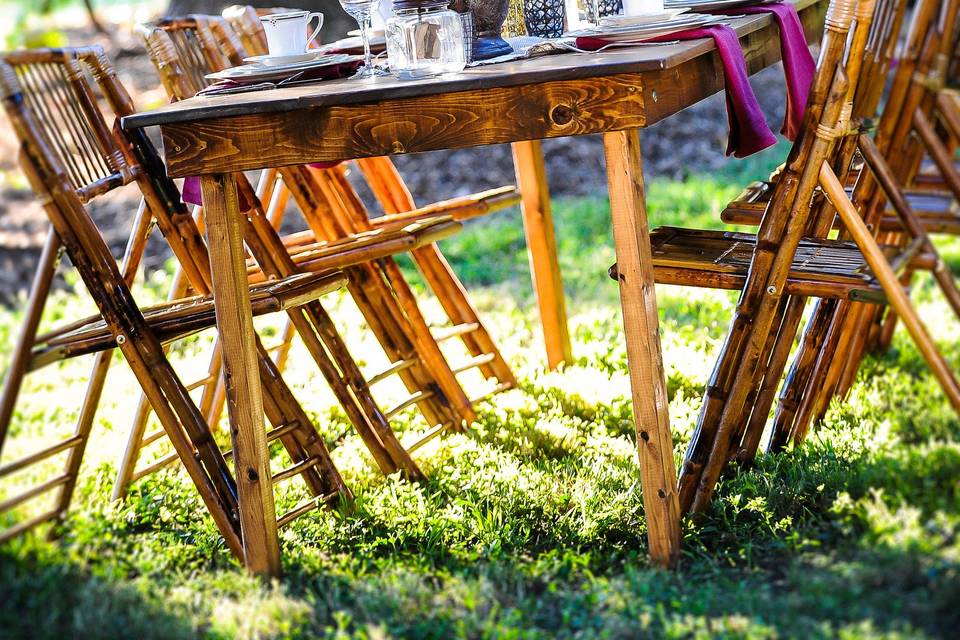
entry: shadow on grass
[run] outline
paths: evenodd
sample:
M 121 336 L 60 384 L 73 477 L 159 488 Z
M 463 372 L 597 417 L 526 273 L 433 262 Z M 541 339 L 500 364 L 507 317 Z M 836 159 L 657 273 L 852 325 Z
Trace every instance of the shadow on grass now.
M 155 594 L 145 593 L 129 580 L 94 576 L 66 558 L 64 554 L 51 551 L 49 547 L 13 548 L 8 545 L 0 549 L 0 635 L 5 638 L 158 638 L 194 638 L 197 634 L 187 617 L 179 614 Z

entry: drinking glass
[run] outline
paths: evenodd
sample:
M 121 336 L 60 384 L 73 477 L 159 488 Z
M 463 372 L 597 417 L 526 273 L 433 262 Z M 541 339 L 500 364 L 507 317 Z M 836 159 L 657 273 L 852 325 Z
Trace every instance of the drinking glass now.
M 345 12 L 355 19 L 359 25 L 361 38 L 364 50 L 364 66 L 355 73 L 351 78 L 356 79 L 361 79 L 384 75 L 388 75 L 386 71 L 373 65 L 368 33 L 371 28 L 372 14 L 376 9 L 380 0 L 339 0 Z

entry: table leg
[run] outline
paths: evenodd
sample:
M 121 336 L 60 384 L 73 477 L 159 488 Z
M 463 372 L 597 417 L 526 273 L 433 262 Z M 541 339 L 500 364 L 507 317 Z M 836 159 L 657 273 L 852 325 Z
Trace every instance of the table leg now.
M 544 163 L 540 142 L 536 140 L 512 143 L 517 182 L 522 196 L 522 212 L 532 278 L 537 299 L 547 353 L 548 365 L 552 369 L 563 363 L 571 363 L 573 359 L 563 289 L 557 256 L 555 235 Z
M 651 557 L 655 564 L 668 567 L 676 563 L 679 551 L 680 517 L 672 439 L 669 423 L 668 404 L 658 327 L 657 306 L 643 182 L 638 129 L 603 134 L 613 230 L 619 276 L 619 282 L 641 471 L 641 480 Z
M 231 174 L 215 174 L 201 179 L 208 242 L 212 269 L 211 273 L 218 331 L 222 350 L 222 365 L 225 384 L 237 483 L 244 560 L 248 570 L 257 575 L 278 576 L 280 571 L 280 558 L 274 500 L 266 438 L 259 372 L 242 237 L 242 226 L 235 181 Z

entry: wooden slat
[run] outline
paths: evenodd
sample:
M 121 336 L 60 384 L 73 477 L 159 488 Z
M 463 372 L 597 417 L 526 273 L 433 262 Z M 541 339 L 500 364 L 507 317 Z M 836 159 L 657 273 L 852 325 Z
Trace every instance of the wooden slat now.
M 71 478 L 70 474 L 63 474 L 37 485 L 17 495 L 4 500 L 0 504 L 0 512 L 5 512 L 30 499 L 54 488 L 66 484 Z
M 491 353 L 486 353 L 477 355 L 458 365 L 452 366 L 452 371 L 456 374 L 458 374 L 490 362 L 495 358 L 495 354 Z
M 421 435 L 414 441 L 404 447 L 408 452 L 412 453 L 420 448 L 451 427 L 451 423 L 444 423 L 433 427 L 425 433 Z
M 440 216 L 444 217 L 448 216 L 454 220 L 461 221 L 485 215 L 519 204 L 520 200 L 520 195 L 515 187 L 510 185 L 467 196 L 459 197 L 435 203 L 407 211 L 389 214 L 370 220 L 371 225 L 375 228 L 388 227 L 407 224 L 411 221 L 427 219 Z
M 419 360 L 415 358 L 410 358 L 392 363 L 389 367 L 371 377 L 367 382 L 368 386 L 371 386 L 380 382 L 392 376 L 393 375 L 405 370 L 416 364 Z
M 433 331 L 433 335 L 436 342 L 441 343 L 477 330 L 480 324 L 474 323 L 463 323 L 454 326 L 441 328 Z
M 427 400 L 435 396 L 434 392 L 430 391 L 417 391 L 399 404 L 392 408 L 384 412 L 387 419 L 391 419 L 405 409 L 419 402 Z
M 132 476 L 130 482 L 135 482 L 142 478 L 171 465 L 179 460 L 178 454 L 174 451 L 162 457 L 150 464 L 135 472 Z
M 140 444 L 140 448 L 142 449 L 147 446 L 158 440 L 166 435 L 166 433 L 163 429 L 159 429 L 143 437 Z
M 304 500 L 295 507 L 281 516 L 277 522 L 277 527 L 282 528 L 298 517 L 331 502 L 340 496 L 336 492 L 328 495 L 315 497 Z
M 317 456 L 311 456 L 274 474 L 271 481 L 275 484 L 284 481 L 297 475 L 307 470 L 316 466 L 320 460 Z
M 0 477 L 4 477 L 24 468 L 60 453 L 78 445 L 82 442 L 83 438 L 80 436 L 74 436 L 63 441 L 35 452 L 17 460 L 6 464 L 0 467 Z
M 6 530 L 0 532 L 0 544 L 17 537 L 29 530 L 43 523 L 54 519 L 60 515 L 60 510 L 54 509 L 22 522 Z
M 471 402 L 475 404 L 480 402 L 496 394 L 514 387 L 514 384 L 507 382 L 499 383 L 480 395 L 473 398 L 471 398 Z

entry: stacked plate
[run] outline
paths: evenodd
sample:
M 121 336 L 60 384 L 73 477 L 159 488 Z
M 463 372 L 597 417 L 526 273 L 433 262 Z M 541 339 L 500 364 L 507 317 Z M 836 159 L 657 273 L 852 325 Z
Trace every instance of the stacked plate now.
M 249 63 L 206 75 L 207 80 L 230 80 L 243 83 L 283 80 L 297 74 L 357 60 L 357 56 L 342 54 L 326 54 L 319 52 L 313 52 L 306 60 L 302 58 L 308 54 L 301 54 L 270 59 L 266 56 L 260 56 L 255 59 L 247 59 Z
M 615 15 L 604 16 L 599 19 L 599 26 L 604 27 L 635 26 L 642 26 L 670 20 L 683 13 L 690 10 L 686 7 L 679 8 L 666 8 L 661 12 L 647 14 L 635 16 Z
M 323 50 L 335 50 L 340 52 L 362 54 L 363 52 L 363 45 L 359 30 L 348 31 L 348 37 L 324 46 Z M 378 54 L 386 49 L 386 42 L 384 30 L 369 30 L 368 35 L 369 44 L 373 54 Z
M 722 9 L 731 9 L 742 6 L 761 4 L 770 0 L 664 0 L 664 5 L 665 9 L 675 9 L 684 8 L 696 11 L 706 11 Z
M 611 19 L 604 19 L 599 26 L 582 29 L 563 34 L 568 37 L 584 37 L 597 38 L 613 42 L 637 42 L 715 23 L 724 18 L 716 16 L 684 12 L 678 13 L 674 12 L 665 17 L 658 17 L 652 21 L 641 21 L 646 16 L 610 16 Z

